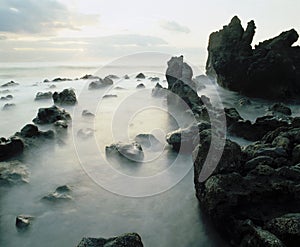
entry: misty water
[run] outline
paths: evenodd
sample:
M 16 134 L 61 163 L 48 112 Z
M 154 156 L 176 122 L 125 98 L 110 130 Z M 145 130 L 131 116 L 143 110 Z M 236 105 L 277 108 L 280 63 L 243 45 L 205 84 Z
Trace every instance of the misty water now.
M 150 90 L 157 84 L 148 77 L 159 76 L 161 85 L 166 86 L 164 75 L 165 67 L 116 68 L 111 71 L 106 68 L 98 71 L 101 76 L 113 73 L 119 76 L 130 75 L 131 80 L 115 79 L 113 87 L 92 91 L 85 90 L 90 80 L 78 80 L 63 82 L 43 83 L 44 78 L 67 77 L 74 78 L 89 74 L 94 74 L 97 70 L 96 66 L 56 66 L 46 65 L 36 69 L 37 65 L 30 67 L 23 65 L 5 67 L 0 69 L 1 84 L 11 80 L 18 82 L 20 86 L 8 88 L 14 97 L 9 103 L 15 103 L 16 107 L 7 111 L 0 110 L 1 136 L 8 137 L 18 131 L 26 124 L 31 122 L 40 107 L 49 107 L 53 104 L 52 100 L 33 101 L 37 92 L 60 91 L 65 88 L 74 88 L 79 102 L 75 107 L 63 107 L 72 114 L 73 121 L 66 134 L 58 135 L 53 143 L 49 142 L 27 153 L 22 159 L 30 171 L 30 180 L 28 184 L 0 188 L 0 246 L 10 247 L 21 246 L 27 247 L 42 246 L 76 246 L 82 237 L 108 237 L 128 232 L 135 232 L 139 233 L 145 246 L 224 246 L 223 242 L 211 226 L 199 208 L 198 200 L 196 200 L 193 179 L 192 158 L 186 155 L 177 155 L 164 140 L 166 133 L 176 129 L 181 125 L 188 125 L 182 114 L 171 116 L 166 110 L 166 100 L 162 98 L 153 98 Z M 158 150 L 145 150 L 145 163 L 136 163 L 124 160 L 108 160 L 105 155 L 105 146 L 120 141 L 133 140 L 137 134 L 152 133 L 164 145 Z M 258 116 L 264 115 L 271 102 L 251 99 L 252 105 L 239 107 L 237 103 L 241 96 L 218 87 L 214 84 L 210 84 L 198 93 L 210 97 L 212 102 L 220 97 L 225 107 L 236 107 L 243 117 L 252 121 Z M 72 188 L 72 201 L 51 203 L 40 199 L 57 187 L 66 184 Z M 15 225 L 15 217 L 20 214 L 28 214 L 36 217 L 27 231 L 18 231 Z M 167 171 L 162 180 L 157 179 L 135 184 L 118 178 L 121 173 L 128 178 L 148 178 Z M 92 138 L 82 139 L 76 135 L 78 131 L 87 128 L 94 129 Z M 95 119 L 81 118 L 82 109 L 87 109 L 96 115 Z M 147 78 L 140 81 L 134 78 L 138 72 L 144 72 Z M 103 94 L 116 94 L 117 98 L 102 99 Z M 291 106 L 294 115 L 300 115 L 299 108 L 295 105 Z M 142 82 L 147 88 L 141 90 L 134 87 Z M 248 142 L 242 139 L 232 138 L 245 146 Z M 42 131 L 53 127 L 49 125 L 39 126 Z M 50 90 L 49 86 L 54 84 L 56 88 Z M 1 108 L 7 102 L 1 101 Z M 114 89 L 120 86 L 124 89 Z

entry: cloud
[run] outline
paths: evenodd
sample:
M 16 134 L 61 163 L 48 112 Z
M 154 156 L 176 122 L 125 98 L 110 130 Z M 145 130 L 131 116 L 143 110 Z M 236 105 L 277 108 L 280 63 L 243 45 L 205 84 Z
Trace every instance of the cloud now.
M 181 25 L 178 23 L 174 21 L 161 21 L 160 24 L 161 27 L 166 30 L 174 32 L 189 33 L 190 33 L 190 29 L 188 27 Z
M 25 1 L 13 0 L 2 0 L 0 8 L 0 32 L 12 33 L 47 34 L 52 34 L 61 29 L 80 30 L 81 27 L 88 25 L 97 24 L 99 15 L 87 15 L 69 11 L 66 6 L 60 3 L 56 0 L 29 0 Z

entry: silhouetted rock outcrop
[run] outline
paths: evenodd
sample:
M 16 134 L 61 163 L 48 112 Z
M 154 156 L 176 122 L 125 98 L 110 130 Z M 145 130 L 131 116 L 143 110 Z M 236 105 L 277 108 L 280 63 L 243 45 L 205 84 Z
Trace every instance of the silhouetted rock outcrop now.
M 76 95 L 73 89 L 64 89 L 61 93 L 55 92 L 52 96 L 54 103 L 60 105 L 74 105 L 78 102 L 77 101 Z
M 265 98 L 289 100 L 291 97 L 299 99 L 300 85 L 300 46 L 291 47 L 298 39 L 298 33 L 293 29 L 282 33 L 278 36 L 269 40 L 259 43 L 253 50 L 251 45 L 255 31 L 255 25 L 253 20 L 249 22 L 246 30 L 244 30 L 238 17 L 235 16 L 228 25 L 223 27 L 223 29 L 210 35 L 208 49 L 209 54 L 206 66 L 207 75 L 216 77 L 218 83 L 223 87 L 249 96 Z

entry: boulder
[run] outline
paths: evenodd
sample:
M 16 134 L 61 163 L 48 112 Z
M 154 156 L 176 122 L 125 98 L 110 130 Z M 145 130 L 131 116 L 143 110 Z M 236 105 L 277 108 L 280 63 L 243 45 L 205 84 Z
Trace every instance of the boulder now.
M 13 96 L 12 95 L 8 95 L 6 96 L 2 96 L 0 99 L 1 100 L 3 101 L 7 101 L 13 99 Z
M 65 185 L 57 187 L 55 191 L 50 193 L 42 198 L 44 200 L 46 200 L 52 202 L 65 201 L 72 200 L 72 196 L 70 195 L 72 191 L 71 187 L 67 185 Z
M 218 84 L 227 89 L 239 92 L 250 97 L 257 97 L 271 99 L 289 100 L 293 98 L 299 99 L 300 85 L 298 82 L 300 78 L 300 46 L 291 46 L 298 40 L 298 33 L 293 29 L 282 33 L 278 36 L 269 40 L 259 43 L 253 50 L 251 45 L 255 32 L 255 26 L 254 21 L 250 21 L 247 26 L 246 30 L 244 30 L 238 17 L 234 16 L 228 25 L 225 26 L 219 31 L 212 33 L 209 38 L 208 53 L 208 58 L 206 66 L 206 73 L 211 77 L 216 77 Z M 233 68 L 239 68 L 235 71 Z
M 127 75 L 125 75 L 124 78 L 126 80 L 130 79 L 131 78 Z
M 58 78 L 60 77 L 53 79 L 52 82 L 59 82 L 72 81 L 72 79 L 66 78 Z
M 120 156 L 125 158 L 131 161 L 136 162 L 141 162 L 144 158 L 144 153 L 141 145 L 136 142 L 130 143 L 124 143 L 120 142 L 109 146 L 108 147 L 107 145 L 105 150 L 108 157 L 115 157 Z
M 20 162 L 15 160 L 16 161 L 0 162 L 0 185 L 13 185 L 23 183 L 28 183 L 29 181 L 29 174 L 28 170 L 26 166 Z
M 99 89 L 104 88 L 108 86 L 109 86 L 113 85 L 113 81 L 110 78 L 106 77 L 103 79 L 100 78 L 96 81 L 94 81 L 89 84 L 88 89 L 91 90 Z
M 22 153 L 24 149 L 24 142 L 19 138 L 15 136 L 12 137 L 8 139 L 3 138 L 0 138 L 0 161 L 2 161 L 16 156 Z
M 58 107 L 54 105 L 54 106 L 47 108 L 40 108 L 38 111 L 37 117 L 34 119 L 33 120 L 34 123 L 39 124 L 50 124 L 55 122 L 59 120 L 63 120 L 67 121 L 71 120 L 71 118 L 70 114 L 63 109 Z
M 16 227 L 19 229 L 24 229 L 30 226 L 31 223 L 34 218 L 33 216 L 27 215 L 18 215 L 16 218 Z
M 140 236 L 136 233 L 127 233 L 125 234 L 117 237 L 107 238 L 109 239 L 99 238 L 83 238 L 80 242 L 77 247 L 143 247 L 143 244 Z
M 48 91 L 50 92 L 38 92 L 35 97 L 36 102 L 37 100 L 41 100 L 52 99 L 52 92 Z
M 289 116 L 293 114 L 292 113 L 291 109 L 284 104 L 282 103 L 275 103 L 277 104 L 273 104 L 269 109 L 273 114 L 276 113 L 274 114 L 278 113 Z
M 138 89 L 144 89 L 145 87 L 146 86 L 142 83 L 139 84 L 135 87 Z
M 55 104 L 60 105 L 73 105 L 77 104 L 77 100 L 76 95 L 73 89 L 64 89 L 63 91 L 59 93 L 57 92 L 54 93 L 52 97 Z
M 145 79 L 146 77 L 143 73 L 139 73 L 136 77 L 136 79 Z

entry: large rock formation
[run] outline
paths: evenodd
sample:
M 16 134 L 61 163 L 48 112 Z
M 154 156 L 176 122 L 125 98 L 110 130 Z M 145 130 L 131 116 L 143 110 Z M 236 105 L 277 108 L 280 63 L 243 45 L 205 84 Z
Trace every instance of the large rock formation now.
M 123 235 L 106 239 L 102 238 L 83 238 L 77 247 L 127 247 L 143 247 L 143 244 L 140 236 L 136 233 L 128 233 Z
M 233 246 L 292 246 L 298 246 L 300 239 L 299 215 L 300 201 L 299 187 L 300 171 L 300 128 L 282 127 L 267 134 L 261 141 L 254 143 L 243 149 L 237 144 L 227 139 L 221 160 L 211 176 L 204 182 L 199 180 L 199 175 L 203 167 L 210 144 L 210 138 L 200 138 L 199 150 L 196 154 L 194 167 L 196 194 L 202 207 L 208 214 L 219 230 L 230 241 Z
M 244 30 L 238 17 L 234 16 L 229 25 L 223 27 L 223 29 L 210 35 L 208 49 L 208 58 L 206 66 L 206 71 L 207 75 L 216 77 L 218 84 L 226 88 L 249 96 L 273 99 L 280 99 L 289 100 L 291 97 L 299 99 L 300 85 L 300 46 L 293 47 L 292 45 L 297 41 L 299 36 L 294 29 L 282 33 L 278 36 L 258 44 L 253 50 L 251 45 L 255 31 L 255 25 L 253 20 L 249 22 L 246 30 Z
M 76 95 L 73 89 L 64 89 L 61 93 L 55 92 L 52 96 L 54 103 L 60 105 L 74 105 L 78 102 L 77 101 Z

